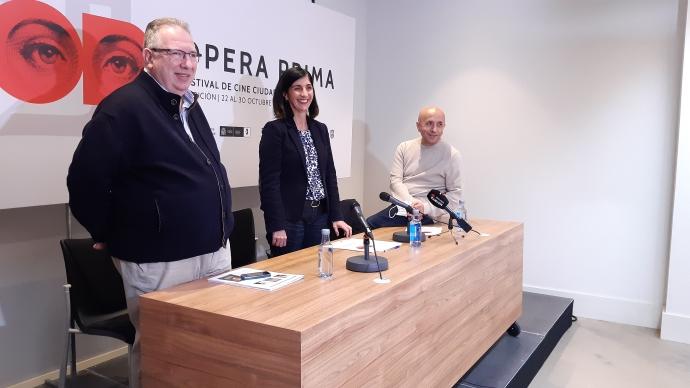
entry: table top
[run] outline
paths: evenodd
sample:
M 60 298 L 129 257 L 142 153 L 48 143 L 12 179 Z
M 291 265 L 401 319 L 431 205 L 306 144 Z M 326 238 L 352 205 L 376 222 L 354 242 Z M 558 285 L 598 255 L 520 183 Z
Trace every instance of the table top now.
M 330 279 L 320 279 L 317 274 L 317 246 L 249 265 L 254 269 L 304 275 L 304 279 L 274 291 L 259 290 L 209 282 L 203 279 L 143 295 L 142 303 L 169 303 L 181 308 L 190 308 L 225 317 L 250 321 L 299 332 L 303 332 L 329 319 L 346 313 L 369 299 L 381 297 L 386 293 L 393 295 L 393 290 L 427 271 L 437 270 L 448 260 L 469 260 L 498 237 L 516 228 L 521 228 L 522 224 L 517 222 L 472 219 L 474 228 L 490 236 L 481 236 L 475 233 L 469 233 L 456 244 L 448 232 L 430 238 L 416 249 L 404 243 L 400 248 L 379 253 L 389 261 L 389 270 L 383 272 L 383 277 L 392 280 L 387 284 L 378 284 L 373 281 L 379 277 L 378 273 L 359 273 L 346 270 L 345 263 L 347 258 L 362 253 L 343 250 L 334 250 L 334 276 Z M 405 228 L 382 228 L 374 231 L 377 240 L 390 240 L 393 232 Z

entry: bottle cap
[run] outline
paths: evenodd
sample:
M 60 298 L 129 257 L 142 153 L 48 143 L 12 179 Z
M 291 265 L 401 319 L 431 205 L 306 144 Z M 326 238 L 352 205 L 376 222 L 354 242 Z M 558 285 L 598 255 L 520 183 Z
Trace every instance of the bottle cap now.
M 330 235 L 330 229 L 322 229 L 321 232 L 322 236 L 325 235 Z

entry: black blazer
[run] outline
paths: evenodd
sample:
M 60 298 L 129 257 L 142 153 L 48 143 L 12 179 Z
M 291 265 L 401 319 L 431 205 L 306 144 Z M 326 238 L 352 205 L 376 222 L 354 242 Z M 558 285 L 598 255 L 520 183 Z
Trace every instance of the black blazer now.
M 306 169 L 306 157 L 297 128 L 292 118 L 271 121 L 264 126 L 259 147 L 260 162 L 259 167 L 259 186 L 261 201 L 261 208 L 264 213 L 266 231 L 270 233 L 285 229 L 286 221 L 297 222 L 302 216 L 308 184 Z M 308 125 L 318 156 L 319 170 L 326 196 L 327 208 L 330 223 L 343 219 L 339 207 L 339 197 L 336 174 L 328 130 L 325 124 L 308 118 Z
M 71 207 L 75 216 L 89 232 L 95 241 L 107 243 L 111 255 L 131 262 L 173 261 L 216 251 L 226 242 L 233 227 L 230 188 L 227 175 L 209 125 L 201 108 L 196 99 L 188 111 L 188 122 L 196 143 L 191 141 L 185 131 L 178 110 L 180 96 L 164 91 L 151 76 L 142 72 L 135 80 L 112 93 L 99 104 L 91 120 L 85 126 L 82 139 L 75 152 L 67 179 Z

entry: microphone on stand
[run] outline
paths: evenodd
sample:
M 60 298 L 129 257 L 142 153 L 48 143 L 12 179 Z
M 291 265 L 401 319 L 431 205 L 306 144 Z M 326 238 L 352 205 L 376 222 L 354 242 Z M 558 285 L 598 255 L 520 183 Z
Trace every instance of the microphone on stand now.
M 381 280 L 383 283 L 384 279 L 381 272 L 388 269 L 388 260 L 384 257 L 379 257 L 376 253 L 375 244 L 374 247 L 374 253 L 375 261 L 369 259 L 369 250 L 370 240 L 374 242 L 374 236 L 361 210 L 361 208 L 358 202 L 354 201 L 351 206 L 365 230 L 363 238 L 364 254 L 350 257 L 346 262 L 346 269 L 351 271 L 369 273 L 378 272 Z
M 378 197 L 382 200 L 401 207 L 405 209 L 409 214 L 412 214 L 414 209 L 409 205 L 405 203 L 390 195 L 389 193 L 385 192 L 381 192 Z
M 386 192 L 381 192 L 378 197 L 382 200 L 401 207 L 405 209 L 409 215 L 414 213 L 413 207 L 407 204 L 392 196 Z M 409 224 L 405 231 L 394 232 L 392 237 L 393 241 L 404 243 L 409 243 Z M 421 241 L 425 241 L 427 236 L 423 233 L 421 235 Z
M 354 200 L 351 206 L 351 207 L 355 212 L 360 222 L 365 229 L 365 234 L 371 238 L 372 239 L 374 239 L 373 234 L 366 220 L 366 219 L 363 214 L 360 206 L 358 202 Z
M 434 206 L 442 209 L 449 213 L 450 217 L 456 220 L 458 226 L 466 232 L 469 232 L 473 229 L 471 225 L 448 208 L 449 201 L 447 197 L 438 190 L 432 188 L 427 195 L 429 202 Z

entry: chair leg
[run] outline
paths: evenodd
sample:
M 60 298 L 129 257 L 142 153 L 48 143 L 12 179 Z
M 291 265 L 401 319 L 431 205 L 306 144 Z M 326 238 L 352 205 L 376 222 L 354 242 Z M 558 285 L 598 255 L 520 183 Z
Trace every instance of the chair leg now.
M 70 344 L 71 342 L 71 374 L 72 378 L 76 377 L 77 372 L 76 367 L 76 337 L 75 333 L 70 333 L 71 339 Z
M 132 349 L 133 349 L 132 344 L 128 345 L 128 387 L 133 388 L 138 388 L 139 384 L 135 377 L 136 376 L 134 368 Z
M 64 353 L 62 362 L 60 366 L 60 373 L 58 385 L 59 388 L 65 388 L 66 381 L 67 367 L 69 362 L 70 350 L 72 348 L 74 337 L 70 330 L 71 326 L 71 309 L 69 301 L 69 290 L 71 286 L 67 283 L 64 287 L 66 303 L 66 310 L 65 328 Z
M 70 348 L 70 344 L 72 336 L 70 332 L 66 332 L 65 339 L 65 345 L 63 359 L 60 367 L 60 371 L 58 387 L 61 388 L 65 388 L 66 380 L 67 366 L 69 362 Z

